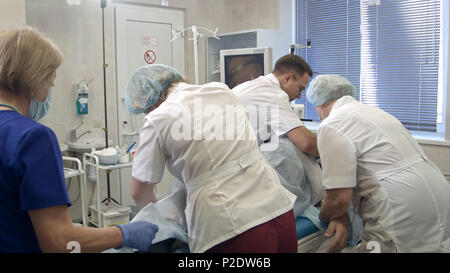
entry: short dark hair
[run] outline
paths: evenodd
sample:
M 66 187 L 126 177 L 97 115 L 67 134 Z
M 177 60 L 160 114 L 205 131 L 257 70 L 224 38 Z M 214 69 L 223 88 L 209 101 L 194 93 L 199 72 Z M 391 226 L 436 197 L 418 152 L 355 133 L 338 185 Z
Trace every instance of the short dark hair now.
M 314 75 L 310 66 L 304 59 L 297 55 L 291 54 L 287 54 L 276 61 L 273 73 L 280 76 L 283 74 L 288 73 L 294 71 L 298 73 L 299 73 L 302 77 L 305 72 L 311 77 Z

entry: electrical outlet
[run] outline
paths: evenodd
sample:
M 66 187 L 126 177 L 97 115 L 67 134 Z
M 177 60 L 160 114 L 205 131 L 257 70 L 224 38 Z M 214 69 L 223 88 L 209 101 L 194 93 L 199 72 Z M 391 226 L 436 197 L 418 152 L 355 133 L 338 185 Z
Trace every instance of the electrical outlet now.
M 100 118 L 97 118 L 93 119 L 93 127 L 96 128 L 101 128 L 102 126 L 102 122 Z

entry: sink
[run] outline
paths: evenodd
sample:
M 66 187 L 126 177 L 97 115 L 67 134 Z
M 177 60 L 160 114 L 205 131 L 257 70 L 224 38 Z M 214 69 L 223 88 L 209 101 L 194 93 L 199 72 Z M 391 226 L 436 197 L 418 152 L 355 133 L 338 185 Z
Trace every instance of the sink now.
M 67 142 L 68 148 L 70 151 L 83 153 L 86 152 L 90 152 L 92 148 L 98 149 L 102 149 L 105 148 L 105 138 L 82 138 L 84 139 L 80 139 L 75 142 Z M 110 147 L 113 143 L 111 139 L 108 140 L 108 144 Z
M 61 152 L 63 153 L 67 151 L 68 151 L 68 145 L 66 144 L 59 144 Z

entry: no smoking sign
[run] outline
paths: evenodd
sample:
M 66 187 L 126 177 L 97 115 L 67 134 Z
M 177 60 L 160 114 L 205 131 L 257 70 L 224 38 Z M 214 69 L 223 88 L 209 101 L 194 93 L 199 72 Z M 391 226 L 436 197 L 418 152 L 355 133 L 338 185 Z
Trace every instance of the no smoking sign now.
M 153 50 L 149 50 L 145 52 L 144 57 L 145 62 L 149 64 L 153 64 L 156 60 L 156 54 Z

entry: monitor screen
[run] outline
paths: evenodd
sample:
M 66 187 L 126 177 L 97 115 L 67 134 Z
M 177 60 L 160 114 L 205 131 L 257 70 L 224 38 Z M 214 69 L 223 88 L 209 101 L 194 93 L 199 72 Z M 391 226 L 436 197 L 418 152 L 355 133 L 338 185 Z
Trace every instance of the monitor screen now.
M 243 82 L 250 80 L 255 79 L 264 74 L 264 53 L 252 53 L 254 54 L 232 55 L 227 55 L 224 57 L 225 71 L 225 84 L 231 89 Z

